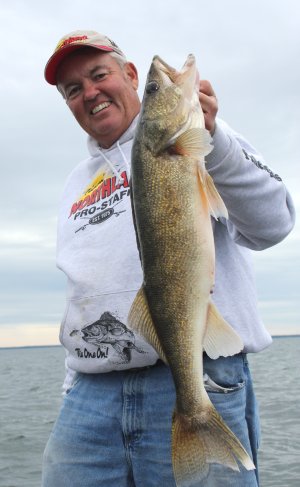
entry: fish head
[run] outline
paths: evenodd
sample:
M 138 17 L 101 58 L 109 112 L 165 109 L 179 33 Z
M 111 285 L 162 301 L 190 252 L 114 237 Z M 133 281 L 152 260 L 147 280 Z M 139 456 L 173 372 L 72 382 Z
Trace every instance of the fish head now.
M 170 66 L 158 56 L 154 56 L 148 74 L 142 104 L 140 119 L 144 141 L 153 153 L 158 153 L 164 150 L 171 145 L 178 135 L 183 132 L 188 128 L 204 127 L 204 119 L 203 114 L 199 100 L 199 78 L 194 55 L 190 54 L 187 59 L 181 70 L 178 71 Z

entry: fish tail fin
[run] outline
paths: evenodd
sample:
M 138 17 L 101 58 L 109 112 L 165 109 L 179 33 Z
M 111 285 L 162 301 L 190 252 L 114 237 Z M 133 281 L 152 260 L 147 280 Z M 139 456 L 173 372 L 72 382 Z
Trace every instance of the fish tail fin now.
M 172 434 L 172 457 L 174 473 L 177 487 L 187 487 L 192 484 L 197 483 L 206 478 L 209 472 L 209 464 L 214 463 L 218 463 L 226 466 L 236 471 L 240 470 L 237 461 L 241 463 L 247 470 L 251 470 L 256 469 L 248 454 L 240 442 L 224 422 L 211 403 L 207 409 L 194 417 L 187 417 L 175 411 L 173 415 Z

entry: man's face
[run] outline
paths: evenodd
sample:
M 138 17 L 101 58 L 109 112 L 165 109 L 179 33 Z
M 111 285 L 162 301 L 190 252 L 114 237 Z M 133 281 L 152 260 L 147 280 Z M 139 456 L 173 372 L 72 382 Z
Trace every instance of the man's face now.
M 57 83 L 58 89 L 65 97 L 68 105 L 79 124 L 88 134 L 98 141 L 102 147 L 109 148 L 124 133 L 140 110 L 140 103 L 137 92 L 138 78 L 136 69 L 132 63 L 126 63 L 122 69 L 111 55 L 91 48 L 83 52 L 79 51 L 67 57 L 58 69 Z

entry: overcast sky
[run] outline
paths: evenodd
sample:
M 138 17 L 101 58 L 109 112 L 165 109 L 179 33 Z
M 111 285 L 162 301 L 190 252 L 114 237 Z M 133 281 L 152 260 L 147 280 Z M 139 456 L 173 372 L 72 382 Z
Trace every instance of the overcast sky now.
M 136 65 L 140 74 L 140 96 L 153 55 L 158 54 L 176 68 L 180 68 L 190 52 L 195 54 L 201 77 L 211 80 L 219 100 L 219 115 L 251 141 L 264 156 L 268 165 L 282 177 L 293 196 L 296 208 L 300 207 L 299 178 L 300 155 L 299 142 L 300 120 L 299 72 L 300 46 L 300 5 L 298 0 L 206 0 L 150 0 L 116 0 L 109 2 L 98 0 L 52 0 L 46 3 L 39 0 L 0 0 L 1 122 L 1 189 L 0 265 L 1 269 L 0 296 L 0 346 L 26 345 L 58 343 L 58 327 L 64 310 L 65 280 L 55 266 L 56 217 L 59 198 L 67 175 L 78 162 L 87 155 L 86 136 L 77 125 L 55 88 L 47 84 L 43 78 L 44 66 L 60 38 L 65 34 L 78 29 L 98 30 L 112 38 Z M 300 285 L 300 222 L 284 242 L 269 250 L 255 254 L 259 305 L 267 328 L 274 334 L 300 333 L 299 293 Z

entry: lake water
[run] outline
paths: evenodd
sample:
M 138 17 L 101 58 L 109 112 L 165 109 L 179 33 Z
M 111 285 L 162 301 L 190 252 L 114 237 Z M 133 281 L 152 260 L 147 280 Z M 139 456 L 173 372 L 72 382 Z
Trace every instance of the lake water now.
M 64 353 L 61 347 L 0 349 L 0 487 L 41 487 L 41 463 L 43 450 L 61 403 L 61 386 L 64 375 Z M 248 354 L 260 407 L 262 428 L 262 440 L 260 454 L 261 487 L 300 487 L 300 362 L 299 357 L 300 337 L 275 338 L 273 345 L 267 350 L 255 355 Z

